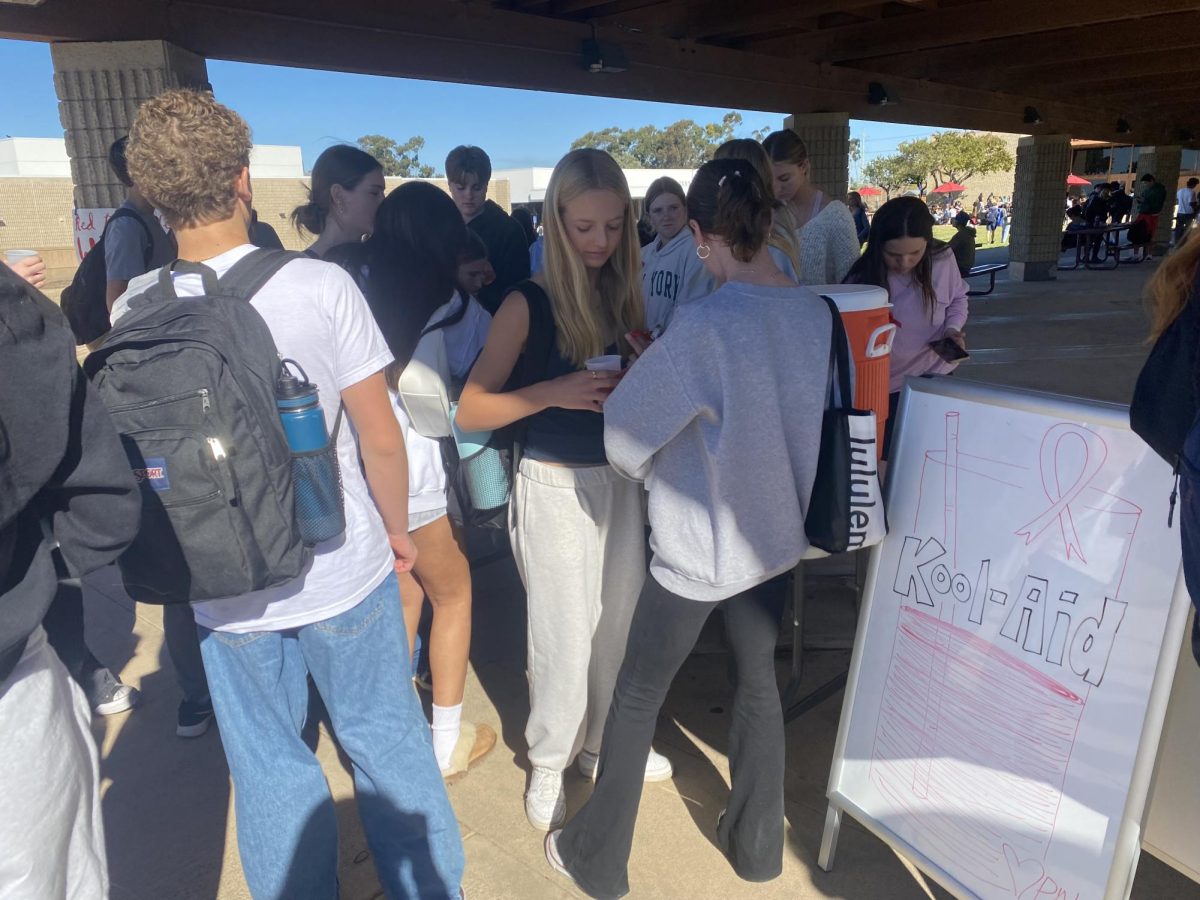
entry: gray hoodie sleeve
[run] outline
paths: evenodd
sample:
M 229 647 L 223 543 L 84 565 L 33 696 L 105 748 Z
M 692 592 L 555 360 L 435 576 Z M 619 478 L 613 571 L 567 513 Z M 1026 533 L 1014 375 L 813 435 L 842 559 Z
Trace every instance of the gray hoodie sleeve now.
M 605 403 L 605 444 L 608 461 L 619 473 L 633 480 L 644 481 L 651 471 L 654 455 L 694 419 L 698 411 L 686 392 L 684 379 L 678 371 L 667 346 L 655 343 L 630 368 L 617 388 Z

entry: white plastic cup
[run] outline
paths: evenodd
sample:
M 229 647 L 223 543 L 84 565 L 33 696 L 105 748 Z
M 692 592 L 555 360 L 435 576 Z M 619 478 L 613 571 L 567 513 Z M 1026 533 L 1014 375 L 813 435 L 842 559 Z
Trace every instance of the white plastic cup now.
M 585 361 L 585 368 L 589 371 L 609 371 L 620 372 L 622 369 L 622 357 L 619 355 L 606 355 L 591 358 Z
M 10 266 L 14 266 L 21 261 L 28 258 L 40 256 L 37 250 L 26 249 L 15 249 L 5 251 L 5 257 L 6 261 Z

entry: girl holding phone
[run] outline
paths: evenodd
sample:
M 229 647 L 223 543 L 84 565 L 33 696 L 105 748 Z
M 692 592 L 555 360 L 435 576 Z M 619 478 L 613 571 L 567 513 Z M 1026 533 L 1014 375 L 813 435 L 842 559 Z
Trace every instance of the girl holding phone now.
M 900 392 L 907 376 L 950 374 L 966 355 L 965 326 L 968 316 L 967 285 L 959 271 L 954 254 L 949 248 L 934 243 L 933 219 L 924 202 L 915 197 L 899 197 L 880 206 L 872 221 L 866 251 L 850 270 L 845 282 L 875 285 L 887 289 L 894 319 L 899 325 L 890 355 L 889 415 L 884 438 L 884 458 L 890 449 L 892 427 Z

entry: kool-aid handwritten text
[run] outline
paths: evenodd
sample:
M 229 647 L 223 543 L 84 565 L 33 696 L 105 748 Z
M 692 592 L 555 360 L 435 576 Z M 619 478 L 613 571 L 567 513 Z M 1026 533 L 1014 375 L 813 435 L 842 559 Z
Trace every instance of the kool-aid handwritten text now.
M 867 632 L 857 650 L 859 673 L 846 743 L 843 784 L 832 787 L 976 896 L 990 898 L 1084 900 L 1103 898 L 1178 569 L 1178 537 L 1162 535 L 1170 476 L 1130 432 L 1121 429 L 913 392 L 890 474 L 889 533 L 876 558 Z

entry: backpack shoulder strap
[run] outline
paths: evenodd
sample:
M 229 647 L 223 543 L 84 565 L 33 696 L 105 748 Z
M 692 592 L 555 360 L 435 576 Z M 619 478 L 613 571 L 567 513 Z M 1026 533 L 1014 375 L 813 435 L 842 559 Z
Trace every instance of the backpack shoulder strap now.
M 518 367 L 519 387 L 528 386 L 543 379 L 556 338 L 554 318 L 550 299 L 543 288 L 528 278 L 509 289 L 509 293 L 520 293 L 526 298 L 529 314 L 529 329 L 524 350 Z
M 220 292 L 233 295 L 248 301 L 283 267 L 294 260 L 309 258 L 303 253 L 257 248 L 233 265 L 218 281 Z

